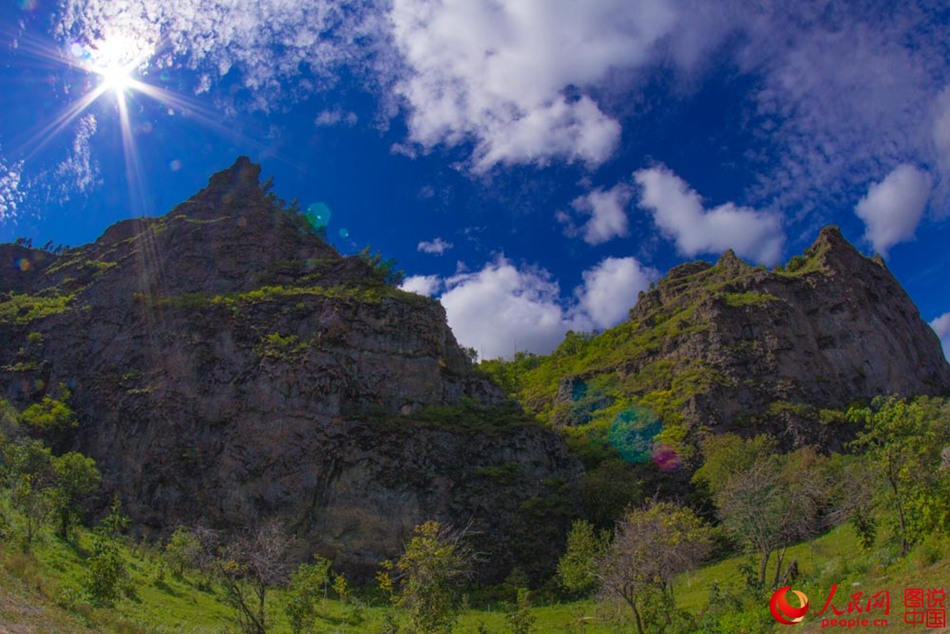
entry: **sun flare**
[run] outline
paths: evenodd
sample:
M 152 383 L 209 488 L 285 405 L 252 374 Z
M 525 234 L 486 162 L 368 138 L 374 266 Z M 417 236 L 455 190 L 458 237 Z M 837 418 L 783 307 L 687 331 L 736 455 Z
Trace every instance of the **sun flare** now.
M 100 68 L 94 68 L 93 71 L 100 76 L 101 85 L 106 91 L 110 91 L 116 93 L 123 93 L 128 89 L 132 87 L 135 81 L 132 75 L 134 68 L 130 65 L 123 66 L 117 65 L 113 66 Z

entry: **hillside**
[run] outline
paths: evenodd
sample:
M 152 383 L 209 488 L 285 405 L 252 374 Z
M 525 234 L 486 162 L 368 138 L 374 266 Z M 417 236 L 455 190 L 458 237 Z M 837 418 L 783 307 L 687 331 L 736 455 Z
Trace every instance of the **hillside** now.
M 944 394 L 950 391 L 950 370 L 935 334 L 921 318 L 916 307 L 879 257 L 867 258 L 858 253 L 834 227 L 826 227 L 806 253 L 773 270 L 750 266 L 728 251 L 716 263 L 694 262 L 675 267 L 649 291 L 641 294 L 627 321 L 594 337 L 571 333 L 553 354 L 542 357 L 521 354 L 511 363 L 488 362 L 482 366 L 531 410 L 556 426 L 581 429 L 609 428 L 618 421 L 638 419 L 673 446 L 694 437 L 699 428 L 750 435 L 765 432 L 778 436 L 786 448 L 810 444 L 836 449 L 853 433 L 837 410 L 882 395 Z
M 237 530 L 275 517 L 299 539 L 301 558 L 315 551 L 332 558 L 337 568 L 364 579 L 381 559 L 398 551 L 408 530 L 428 518 L 473 528 L 490 555 L 483 574 L 501 576 L 513 563 L 549 569 L 573 511 L 580 468 L 559 437 L 503 403 L 501 392 L 474 370 L 446 324 L 443 308 L 435 301 L 395 289 L 373 258 L 341 257 L 301 213 L 286 206 L 259 184 L 260 167 L 241 157 L 231 168 L 212 176 L 207 187 L 163 217 L 125 220 L 109 228 L 96 242 L 56 255 L 16 245 L 0 245 L 0 260 L 16 263 L 0 276 L 0 381 L 7 400 L 18 409 L 66 404 L 76 419 L 35 430 L 58 451 L 77 450 L 95 459 L 103 476 L 99 508 L 118 493 L 138 534 L 167 535 L 179 523 Z M 549 539 L 536 541 L 527 527 L 543 515 Z

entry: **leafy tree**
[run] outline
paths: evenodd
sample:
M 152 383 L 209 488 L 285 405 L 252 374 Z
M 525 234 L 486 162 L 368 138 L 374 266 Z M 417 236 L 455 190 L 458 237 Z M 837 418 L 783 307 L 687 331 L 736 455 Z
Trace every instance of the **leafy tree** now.
M 638 504 L 643 501 L 642 484 L 635 467 L 616 456 L 609 456 L 594 467 L 587 470 L 581 483 L 579 492 L 584 511 L 584 515 L 598 527 L 608 528 L 614 525 L 628 507 Z
M 94 539 L 91 554 L 86 561 L 86 567 L 84 581 L 84 588 L 93 604 L 101 606 L 112 606 L 120 597 L 122 591 L 128 587 L 129 583 L 128 572 L 118 547 L 113 540 L 97 535 Z
M 31 474 L 20 474 L 13 488 L 11 499 L 13 505 L 22 515 L 24 519 L 24 547 L 28 552 L 38 531 L 49 515 L 53 507 L 53 502 L 50 497 L 50 489 L 36 484 L 37 479 Z
M 872 505 L 884 512 L 893 508 L 891 520 L 899 537 L 902 554 L 906 554 L 922 534 L 950 527 L 950 475 L 946 469 L 941 469 L 942 459 L 941 452 L 950 445 L 950 405 L 941 400 L 921 398 L 912 402 L 893 398 L 877 398 L 868 408 L 855 408 L 849 411 L 849 419 L 865 425 L 851 446 L 864 452 L 869 474 L 881 484 L 872 493 Z M 860 519 L 866 523 L 872 521 L 868 515 Z
M 632 610 L 638 632 L 643 634 L 645 626 L 653 625 L 644 610 L 646 604 L 660 600 L 660 611 L 668 624 L 672 620 L 673 592 L 673 581 L 676 576 L 699 565 L 709 552 L 711 545 L 710 531 L 690 509 L 666 502 L 657 502 L 645 507 L 630 511 L 616 526 L 613 540 L 598 569 L 602 595 L 622 599 Z
M 127 529 L 130 523 L 130 518 L 122 512 L 121 500 L 118 494 L 114 494 L 109 513 L 100 521 L 99 530 L 111 538 L 116 538 Z
M 597 588 L 599 581 L 597 575 L 598 565 L 604 554 L 608 540 L 606 535 L 602 536 L 597 535 L 594 526 L 585 520 L 577 520 L 572 526 L 568 535 L 566 551 L 559 561 L 557 569 L 559 582 L 567 589 L 572 592 L 584 595 L 588 594 Z
M 52 465 L 55 475 L 55 487 L 56 511 L 59 519 L 58 534 L 65 539 L 82 518 L 83 504 L 88 497 L 98 489 L 101 479 L 95 461 L 77 452 L 69 452 L 52 460 Z
M 24 547 L 29 550 L 36 534 L 54 509 L 55 475 L 53 468 L 53 457 L 49 449 L 41 441 L 25 438 L 8 444 L 5 448 L 3 456 L 4 465 L 3 476 L 4 482 L 11 492 L 11 503 L 24 519 Z
M 702 465 L 693 476 L 693 482 L 702 485 L 706 485 L 712 492 L 724 486 L 732 479 L 751 467 L 757 462 L 768 459 L 776 453 L 775 440 L 763 434 L 750 439 L 744 439 L 735 434 L 708 435 L 701 443 L 701 450 L 704 460 Z
M 330 562 L 324 558 L 316 556 L 313 564 L 301 564 L 291 575 L 285 598 L 284 610 L 294 634 L 311 631 L 318 607 L 324 597 L 329 579 Z
M 199 567 L 205 558 L 206 552 L 199 538 L 187 527 L 179 525 L 171 535 L 165 547 L 165 555 L 171 565 L 173 573 L 179 579 L 183 577 L 186 569 Z
M 457 618 L 460 607 L 459 583 L 468 577 L 472 554 L 464 542 L 465 532 L 453 531 L 435 521 L 428 521 L 416 527 L 404 553 L 394 565 L 388 561 L 383 563 L 383 570 L 377 575 L 381 588 L 392 593 L 394 607 L 407 613 L 410 631 L 422 634 L 441 634 L 450 632 Z M 399 583 L 399 593 L 392 592 L 395 586 L 394 581 Z M 389 574 L 393 571 L 397 572 L 395 581 Z
M 379 252 L 373 253 L 369 245 L 359 252 L 358 257 L 369 265 L 380 282 L 392 287 L 397 287 L 402 283 L 405 277 L 404 271 L 396 268 L 397 264 L 396 260 L 391 258 L 384 259 Z

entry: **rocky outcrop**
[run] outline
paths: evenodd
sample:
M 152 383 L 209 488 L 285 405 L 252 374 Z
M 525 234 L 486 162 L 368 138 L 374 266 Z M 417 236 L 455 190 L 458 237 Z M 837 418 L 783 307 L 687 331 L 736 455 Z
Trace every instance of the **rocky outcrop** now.
M 370 261 L 339 255 L 299 213 L 285 207 L 259 185 L 259 167 L 241 158 L 233 167 L 212 177 L 207 188 L 163 217 L 125 220 L 109 228 L 95 243 L 54 255 L 8 246 L 18 263 L 4 272 L 0 289 L 0 383 L 8 399 L 22 407 L 48 394 L 70 393 L 69 402 L 80 420 L 79 428 L 57 439 L 60 449 L 77 449 L 97 459 L 107 493 L 118 492 L 139 530 L 158 535 L 181 523 L 237 529 L 276 516 L 299 538 L 303 555 L 319 550 L 349 572 L 365 576 L 383 558 L 396 554 L 413 525 L 429 518 L 472 527 L 491 556 L 483 574 L 499 576 L 514 563 L 538 559 L 537 546 L 522 535 L 540 508 L 551 508 L 551 539 L 541 548 L 555 552 L 573 509 L 579 467 L 557 436 L 511 411 L 495 386 L 476 372 L 447 326 L 440 303 L 390 287 Z
M 609 339 L 611 349 L 624 349 L 625 355 L 603 355 L 580 373 L 563 378 L 554 416 L 561 424 L 582 424 L 597 414 L 587 406 L 597 397 L 604 408 L 622 397 L 655 408 L 665 421 L 747 434 L 769 432 L 783 439 L 788 447 L 810 444 L 837 449 L 854 431 L 834 410 L 881 395 L 943 394 L 950 391 L 950 371 L 936 336 L 881 259 L 863 257 L 842 236 L 837 228 L 827 227 L 804 254 L 773 270 L 750 266 L 728 250 L 715 265 L 698 261 L 673 268 L 653 289 L 641 294 L 628 322 L 594 339 L 590 349 Z M 611 377 L 613 389 L 578 392 L 577 385 L 609 384 L 604 377 Z

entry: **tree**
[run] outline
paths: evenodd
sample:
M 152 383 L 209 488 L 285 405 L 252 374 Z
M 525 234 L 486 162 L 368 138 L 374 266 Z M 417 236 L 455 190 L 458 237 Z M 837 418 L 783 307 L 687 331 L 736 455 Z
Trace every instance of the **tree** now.
M 98 530 L 104 534 L 112 538 L 116 538 L 127 529 L 130 523 L 130 518 L 122 512 L 122 507 L 120 495 L 115 494 L 111 503 L 109 513 L 101 520 Z
M 416 527 L 404 553 L 394 565 L 388 561 L 383 563 L 383 570 L 377 575 L 381 588 L 392 593 L 394 606 L 405 611 L 408 617 L 410 631 L 420 634 L 446 634 L 450 632 L 457 618 L 461 603 L 458 585 L 469 576 L 472 553 L 464 542 L 466 532 L 452 530 L 435 521 L 428 521 Z M 396 583 L 400 584 L 398 594 L 393 592 Z M 389 575 L 394 569 L 396 574 L 395 580 Z
M 283 583 L 286 579 L 289 568 L 286 557 L 290 542 L 276 521 L 271 521 L 256 529 L 246 532 L 227 544 L 222 544 L 217 533 L 208 529 L 197 529 L 196 533 L 224 589 L 225 600 L 232 609 L 240 629 L 247 634 L 266 634 L 269 622 L 266 609 L 266 597 L 269 589 Z
M 52 459 L 52 465 L 55 476 L 55 487 L 56 511 L 59 521 L 58 532 L 61 538 L 67 539 L 72 529 L 82 520 L 83 505 L 86 499 L 98 489 L 101 479 L 95 461 L 77 452 L 69 452 Z
M 206 553 L 200 540 L 195 534 L 185 526 L 179 525 L 171 535 L 165 547 L 165 555 L 171 565 L 173 573 L 179 579 L 183 577 L 186 569 L 199 567 L 205 557 Z
M 372 253 L 371 246 L 367 246 L 359 252 L 358 257 L 368 264 L 379 281 L 388 286 L 393 287 L 398 287 L 403 281 L 405 277 L 404 271 L 396 268 L 397 264 L 396 260 L 391 258 L 384 259 L 380 252 Z
M 560 583 L 567 589 L 572 592 L 584 595 L 588 594 L 596 589 L 598 585 L 597 571 L 599 562 L 603 556 L 609 540 L 604 536 L 598 536 L 593 525 L 583 520 L 577 520 L 572 526 L 568 535 L 566 551 L 559 561 L 557 571 Z
M 602 595 L 622 599 L 632 610 L 638 632 L 643 634 L 645 625 L 651 625 L 642 608 L 652 595 L 658 595 L 663 604 L 661 611 L 667 623 L 671 622 L 671 609 L 674 603 L 673 582 L 675 576 L 695 567 L 707 556 L 711 546 L 710 531 L 690 509 L 666 502 L 658 502 L 628 512 L 615 528 L 613 541 L 600 564 L 598 574 Z
M 701 447 L 706 461 L 694 476 L 694 480 L 706 486 L 711 492 L 724 527 L 734 537 L 747 545 L 759 558 L 758 584 L 765 586 L 769 562 L 778 551 L 774 584 L 780 579 L 785 550 L 790 544 L 811 534 L 818 528 L 818 517 L 828 490 L 824 475 L 824 461 L 808 447 L 784 456 L 775 453 L 773 440 L 761 436 L 751 439 L 742 439 L 735 435 L 727 434 L 707 439 Z
M 941 452 L 950 444 L 950 405 L 938 399 L 921 398 L 910 402 L 891 397 L 874 399 L 870 407 L 850 409 L 849 418 L 865 426 L 851 446 L 864 452 L 869 474 L 881 484 L 872 493 L 873 506 L 882 510 L 893 509 L 892 521 L 899 537 L 902 556 L 907 553 L 921 534 L 950 526 L 950 475 L 943 469 Z
M 41 441 L 25 438 L 8 444 L 5 448 L 3 456 L 3 480 L 11 492 L 11 500 L 13 507 L 23 516 L 24 526 L 24 547 L 29 549 L 37 532 L 53 510 L 55 501 L 54 495 L 55 475 L 53 469 L 53 457 L 49 449 Z

